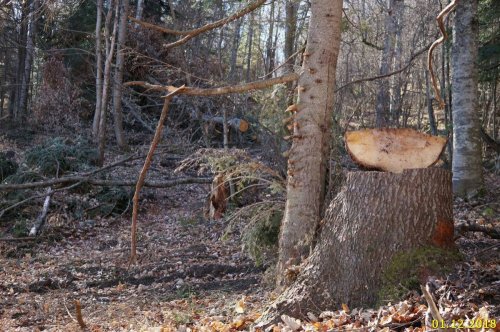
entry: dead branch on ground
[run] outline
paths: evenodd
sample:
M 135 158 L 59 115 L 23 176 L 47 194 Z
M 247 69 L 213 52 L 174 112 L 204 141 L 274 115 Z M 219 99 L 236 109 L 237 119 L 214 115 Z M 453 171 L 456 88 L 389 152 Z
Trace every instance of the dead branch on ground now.
M 50 205 L 50 201 L 53 194 L 53 192 L 50 186 L 47 190 L 46 196 L 41 213 L 40 213 L 35 222 L 29 233 L 29 236 L 37 236 L 40 232 L 45 222 L 48 211 Z
M 463 234 L 467 232 L 479 232 L 484 234 L 494 239 L 500 239 L 500 230 L 493 227 L 488 227 L 474 223 L 470 223 L 464 222 L 466 223 L 461 223 L 456 226 L 457 231 L 461 234 Z

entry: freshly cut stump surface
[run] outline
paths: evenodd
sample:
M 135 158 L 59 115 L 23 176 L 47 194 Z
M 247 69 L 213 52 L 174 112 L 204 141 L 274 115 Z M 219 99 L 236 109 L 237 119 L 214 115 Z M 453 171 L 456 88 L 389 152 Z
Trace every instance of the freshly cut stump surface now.
M 438 136 L 428 135 L 409 128 L 384 128 L 382 129 L 367 129 L 363 130 L 346 132 L 345 139 L 347 149 L 353 160 L 359 165 L 366 168 L 399 173 L 406 169 L 422 168 L 426 168 L 437 162 L 447 142 L 447 138 Z

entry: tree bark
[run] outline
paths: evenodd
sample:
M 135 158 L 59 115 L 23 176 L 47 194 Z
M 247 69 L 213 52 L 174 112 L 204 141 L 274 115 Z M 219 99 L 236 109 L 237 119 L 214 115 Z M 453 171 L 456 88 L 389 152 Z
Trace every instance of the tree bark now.
M 284 313 L 298 318 L 307 314 L 338 307 L 343 303 L 353 307 L 373 305 L 377 298 L 377 293 L 381 286 L 381 276 L 396 254 L 418 248 L 432 245 L 444 248 L 454 247 L 453 237 L 454 233 L 452 201 L 451 176 L 449 171 L 440 168 L 408 169 L 401 173 L 369 172 L 349 172 L 345 184 L 341 191 L 330 204 L 325 216 L 318 242 L 312 254 L 302 267 L 295 282 L 282 294 L 261 318 L 261 326 L 275 321 L 278 316 Z
M 452 59 L 452 91 L 453 97 L 452 101 L 453 123 L 453 160 L 452 164 L 453 178 L 453 188 L 455 193 L 462 196 L 475 194 L 484 186 L 482 170 L 482 157 L 480 123 L 478 108 L 478 72 L 477 68 L 478 48 L 477 38 L 478 34 L 478 24 L 476 18 L 478 0 L 464 0 L 458 2 L 454 21 Z
M 93 136 L 96 142 L 98 138 L 99 124 L 101 115 L 102 105 L 102 83 L 103 77 L 102 54 L 102 43 L 101 32 L 102 22 L 103 4 L 103 0 L 97 0 L 97 8 L 96 23 L 95 36 L 96 66 L 96 104 L 93 122 L 92 131 Z
M 340 42 L 340 30 L 342 11 L 342 0 L 316 0 L 311 2 L 311 14 L 307 46 L 304 54 L 303 69 L 298 82 L 299 99 L 294 117 L 293 130 L 293 140 L 288 162 L 287 199 L 279 242 L 280 247 L 278 267 L 279 275 L 290 266 L 298 263 L 309 255 L 315 231 L 323 211 L 327 166 L 329 158 L 331 137 L 331 125 L 333 113 L 334 99 L 335 74 Z M 284 279 L 278 278 L 278 285 L 284 285 Z
M 106 41 L 106 57 L 104 66 L 103 87 L 101 109 L 101 115 L 99 120 L 98 151 L 99 156 L 98 161 L 98 165 L 103 165 L 105 155 L 106 133 L 106 125 L 108 105 L 109 84 L 110 80 L 112 61 L 114 53 L 116 34 L 118 22 L 118 6 L 113 9 L 114 2 L 111 0 L 106 19 L 105 35 Z M 112 34 L 110 34 L 111 17 L 113 16 L 113 11 L 116 11 L 114 21 Z
M 385 25 L 384 45 L 380 67 L 380 75 L 385 75 L 391 72 L 393 67 L 393 63 L 395 56 L 395 48 L 396 40 L 395 36 L 397 32 L 397 18 L 395 13 L 402 11 L 398 8 L 403 5 L 403 0 L 390 0 Z M 376 101 L 376 126 L 378 128 L 387 126 L 389 121 L 390 101 L 391 98 L 390 91 L 389 79 L 380 80 L 379 86 L 380 86 Z
M 295 40 L 297 29 L 297 14 L 299 5 L 296 1 L 292 0 L 287 0 L 285 7 L 285 35 L 284 56 L 285 60 L 290 58 L 294 54 L 295 50 Z M 287 94 L 287 105 L 292 105 L 294 102 L 294 95 L 293 91 L 294 83 L 288 83 L 287 86 L 288 93 Z M 285 66 L 286 72 L 293 72 L 293 68 L 294 60 L 288 60 L 291 62 Z
M 24 61 L 25 63 L 23 67 L 22 79 L 20 89 L 18 113 L 19 113 L 19 117 L 23 122 L 27 116 L 28 103 L 30 86 L 32 67 L 34 59 L 35 45 L 36 30 L 37 6 L 38 5 L 37 0 L 33 0 L 29 2 L 28 13 L 28 22 L 26 36 L 26 51 Z
M 120 6 L 120 9 L 118 32 L 115 69 L 113 87 L 113 105 L 114 127 L 115 135 L 118 146 L 122 149 L 126 149 L 127 145 L 123 129 L 123 111 L 122 107 L 123 81 L 123 75 L 125 58 L 124 53 L 127 29 L 127 21 L 129 4 L 129 0 L 121 0 L 118 5 Z

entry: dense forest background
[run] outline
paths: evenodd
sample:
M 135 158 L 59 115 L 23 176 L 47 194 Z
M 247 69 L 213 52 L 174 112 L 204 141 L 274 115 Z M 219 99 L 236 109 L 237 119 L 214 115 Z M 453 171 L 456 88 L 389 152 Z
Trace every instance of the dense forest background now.
M 203 326 L 222 331 L 248 328 L 256 320 L 265 299 L 274 298 L 271 286 L 284 275 L 277 266 L 279 235 L 287 198 L 287 180 L 290 176 L 290 151 L 298 129 L 294 118 L 301 88 L 295 76 L 303 73 L 313 0 L 225 0 L 0 0 L 0 240 L 0 275 L 5 277 L 0 287 L 6 309 L 0 309 L 0 317 L 8 328 L 51 327 L 56 330 L 82 325 L 81 303 L 87 325 L 106 330 L 139 330 L 156 326 Z M 336 320 L 329 328 L 369 326 L 397 330 L 426 327 L 421 304 L 432 305 L 419 293 L 423 275 L 438 274 L 431 284 L 448 319 L 467 316 L 488 321 L 498 313 L 498 260 L 500 172 L 500 115 L 498 111 L 500 71 L 500 1 L 491 0 L 466 0 L 477 12 L 472 21 L 473 42 L 465 47 L 454 46 L 459 14 L 452 13 L 443 21 L 448 37 L 433 53 L 434 78 L 429 74 L 427 55 L 432 43 L 441 37 L 435 18 L 451 1 L 444 0 L 343 0 L 340 49 L 337 62 L 335 86 L 328 89 L 334 100 L 325 197 L 327 205 L 339 191 L 348 171 L 360 170 L 347 153 L 343 136 L 349 131 L 373 127 L 408 128 L 449 139 L 437 167 L 454 171 L 456 240 L 462 257 L 427 251 L 401 258 L 404 273 L 397 269 L 384 283 L 378 310 L 349 312 L 347 305 L 340 310 L 308 322 Z M 473 66 L 475 83 L 472 109 L 458 110 L 457 63 L 469 53 L 475 55 Z M 133 191 L 158 124 L 167 117 L 140 199 Z M 138 243 L 138 264 L 128 265 L 131 208 L 139 205 L 139 233 L 131 238 Z M 468 177 L 453 163 L 474 154 L 480 159 L 467 165 L 475 181 L 457 187 L 455 176 Z M 459 116 L 476 125 L 477 135 L 464 137 Z M 167 99 L 168 87 L 195 88 Z M 70 299 L 72 317 L 55 301 Z M 294 330 L 294 322 L 284 319 L 281 324 Z M 472 154 L 464 153 L 469 143 L 476 147 Z M 276 79 L 263 87 L 254 83 Z M 404 275 L 406 281 L 394 279 L 394 275 Z M 28 297 L 36 293 L 36 306 Z M 221 86 L 225 94 L 213 92 Z M 477 283 L 472 290 L 465 285 Z

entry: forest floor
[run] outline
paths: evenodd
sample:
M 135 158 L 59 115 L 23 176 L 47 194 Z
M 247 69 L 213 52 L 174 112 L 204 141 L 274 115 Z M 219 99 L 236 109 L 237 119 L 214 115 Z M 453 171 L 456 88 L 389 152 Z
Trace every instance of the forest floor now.
M 146 190 L 139 215 L 139 263 L 129 266 L 130 230 L 130 215 L 68 223 L 66 219 L 53 215 L 49 220 L 41 237 L 35 241 L 0 241 L 0 331 L 79 331 L 75 301 L 80 301 L 83 320 L 89 331 L 183 331 L 193 330 L 224 331 L 247 330 L 273 296 L 266 273 L 242 253 L 240 239 L 236 236 L 224 237 L 228 225 L 222 221 L 206 221 L 203 212 L 209 185 L 185 185 L 170 188 Z M 474 318 L 491 320 L 500 318 L 500 241 L 491 239 L 479 233 L 467 233 L 456 240 L 464 259 L 448 277 L 433 280 L 434 291 L 439 307 L 447 319 L 464 319 L 465 327 Z M 427 311 L 427 303 L 420 294 L 413 293 L 399 303 L 371 309 L 333 308 L 316 319 L 311 315 L 308 321 L 286 320 L 273 331 L 288 331 L 302 328 L 321 331 L 340 329 L 348 330 L 423 331 L 422 325 Z M 500 180 L 499 176 L 487 175 L 488 195 L 472 202 L 455 201 L 455 222 L 471 221 L 500 228 L 499 214 Z

